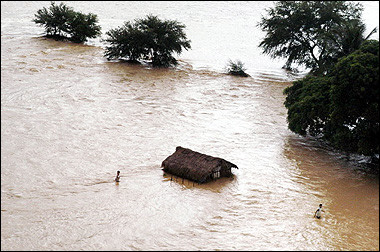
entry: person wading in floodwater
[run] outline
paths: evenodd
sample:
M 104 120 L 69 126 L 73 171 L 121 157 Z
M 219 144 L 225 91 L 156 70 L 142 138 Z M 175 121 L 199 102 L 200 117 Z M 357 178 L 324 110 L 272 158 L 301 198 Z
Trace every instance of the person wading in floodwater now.
M 119 182 L 120 180 L 120 171 L 117 171 L 117 176 L 116 174 L 115 182 Z
M 318 209 L 316 211 L 314 215 L 314 217 L 318 218 L 319 220 L 321 217 L 321 213 L 324 212 L 325 212 L 322 208 L 322 204 L 320 204 Z

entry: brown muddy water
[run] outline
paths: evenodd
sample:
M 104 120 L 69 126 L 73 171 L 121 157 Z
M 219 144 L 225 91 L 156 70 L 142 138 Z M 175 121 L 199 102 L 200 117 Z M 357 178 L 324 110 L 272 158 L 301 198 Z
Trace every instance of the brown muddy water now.
M 2 2 L 1 67 L 1 250 L 379 250 L 379 176 L 367 175 L 342 155 L 310 139 L 297 136 L 287 129 L 283 90 L 291 81 L 276 68 L 254 72 L 251 78 L 236 78 L 217 71 L 192 67 L 202 61 L 197 55 L 182 59 L 178 68 L 157 69 L 144 65 L 132 65 L 121 62 L 110 62 L 103 58 L 103 49 L 98 44 L 82 45 L 48 40 L 28 29 L 30 18 L 46 2 L 22 3 L 30 10 L 22 12 L 20 24 L 27 24 L 19 31 L 9 10 L 17 5 Z M 199 185 L 183 179 L 171 179 L 161 171 L 161 162 L 175 151 L 176 145 L 225 159 L 237 165 L 239 169 L 233 169 L 234 176 Z M 320 220 L 312 218 L 320 202 L 324 205 L 325 212 Z M 122 171 L 120 184 L 113 182 L 117 170 Z M 77 2 L 90 8 L 90 3 Z

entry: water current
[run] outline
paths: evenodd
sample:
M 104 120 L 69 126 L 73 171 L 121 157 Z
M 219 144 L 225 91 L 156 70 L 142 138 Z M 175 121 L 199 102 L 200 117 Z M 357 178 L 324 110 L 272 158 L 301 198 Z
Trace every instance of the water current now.
M 177 68 L 161 69 L 106 60 L 103 56 L 104 46 L 99 38 L 82 45 L 42 38 L 43 28 L 36 26 L 31 20 L 38 9 L 49 6 L 50 2 L 1 2 L 1 250 L 379 250 L 379 177 L 365 173 L 343 155 L 314 140 L 293 134 L 287 127 L 283 90 L 296 77 L 287 74 L 281 67 L 284 62 L 262 55 L 256 45 L 262 35 L 255 25 L 271 2 L 65 2 L 76 10 L 98 14 L 103 33 L 127 21 L 150 13 L 184 22 L 193 48 L 179 57 L 180 64 Z M 223 158 L 237 165 L 240 169 L 233 169 L 234 176 L 199 185 L 189 181 L 170 177 L 161 171 L 161 162 L 175 151 L 177 145 L 207 154 Z M 224 74 L 222 69 L 229 58 L 245 61 L 250 78 L 239 78 Z M 378 23 L 378 2 L 366 2 L 365 17 L 369 26 Z M 320 202 L 324 205 L 323 219 L 312 218 Z M 113 181 L 117 170 L 122 171 L 119 185 Z

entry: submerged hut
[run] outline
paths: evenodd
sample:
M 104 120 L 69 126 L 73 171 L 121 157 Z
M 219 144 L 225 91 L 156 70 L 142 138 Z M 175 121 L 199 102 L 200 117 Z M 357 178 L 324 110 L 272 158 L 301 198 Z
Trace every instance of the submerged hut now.
M 194 181 L 199 183 L 203 183 L 208 181 L 214 179 L 221 177 L 228 177 L 232 176 L 231 168 L 238 168 L 236 165 L 221 158 L 214 157 L 190 150 L 190 149 L 178 146 L 173 154 L 167 157 L 162 163 L 163 171 L 167 172 L 173 175 Z

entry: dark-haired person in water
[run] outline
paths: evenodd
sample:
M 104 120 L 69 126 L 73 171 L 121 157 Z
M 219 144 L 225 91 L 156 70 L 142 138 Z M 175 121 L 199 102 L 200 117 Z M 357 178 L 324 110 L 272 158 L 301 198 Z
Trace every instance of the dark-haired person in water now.
M 316 211 L 314 215 L 314 217 L 318 218 L 319 220 L 321 217 L 321 213 L 324 212 L 325 212 L 322 208 L 322 204 L 320 204 L 318 209 Z
M 117 174 L 115 180 L 117 182 L 121 181 L 120 180 L 120 171 L 117 171 Z

